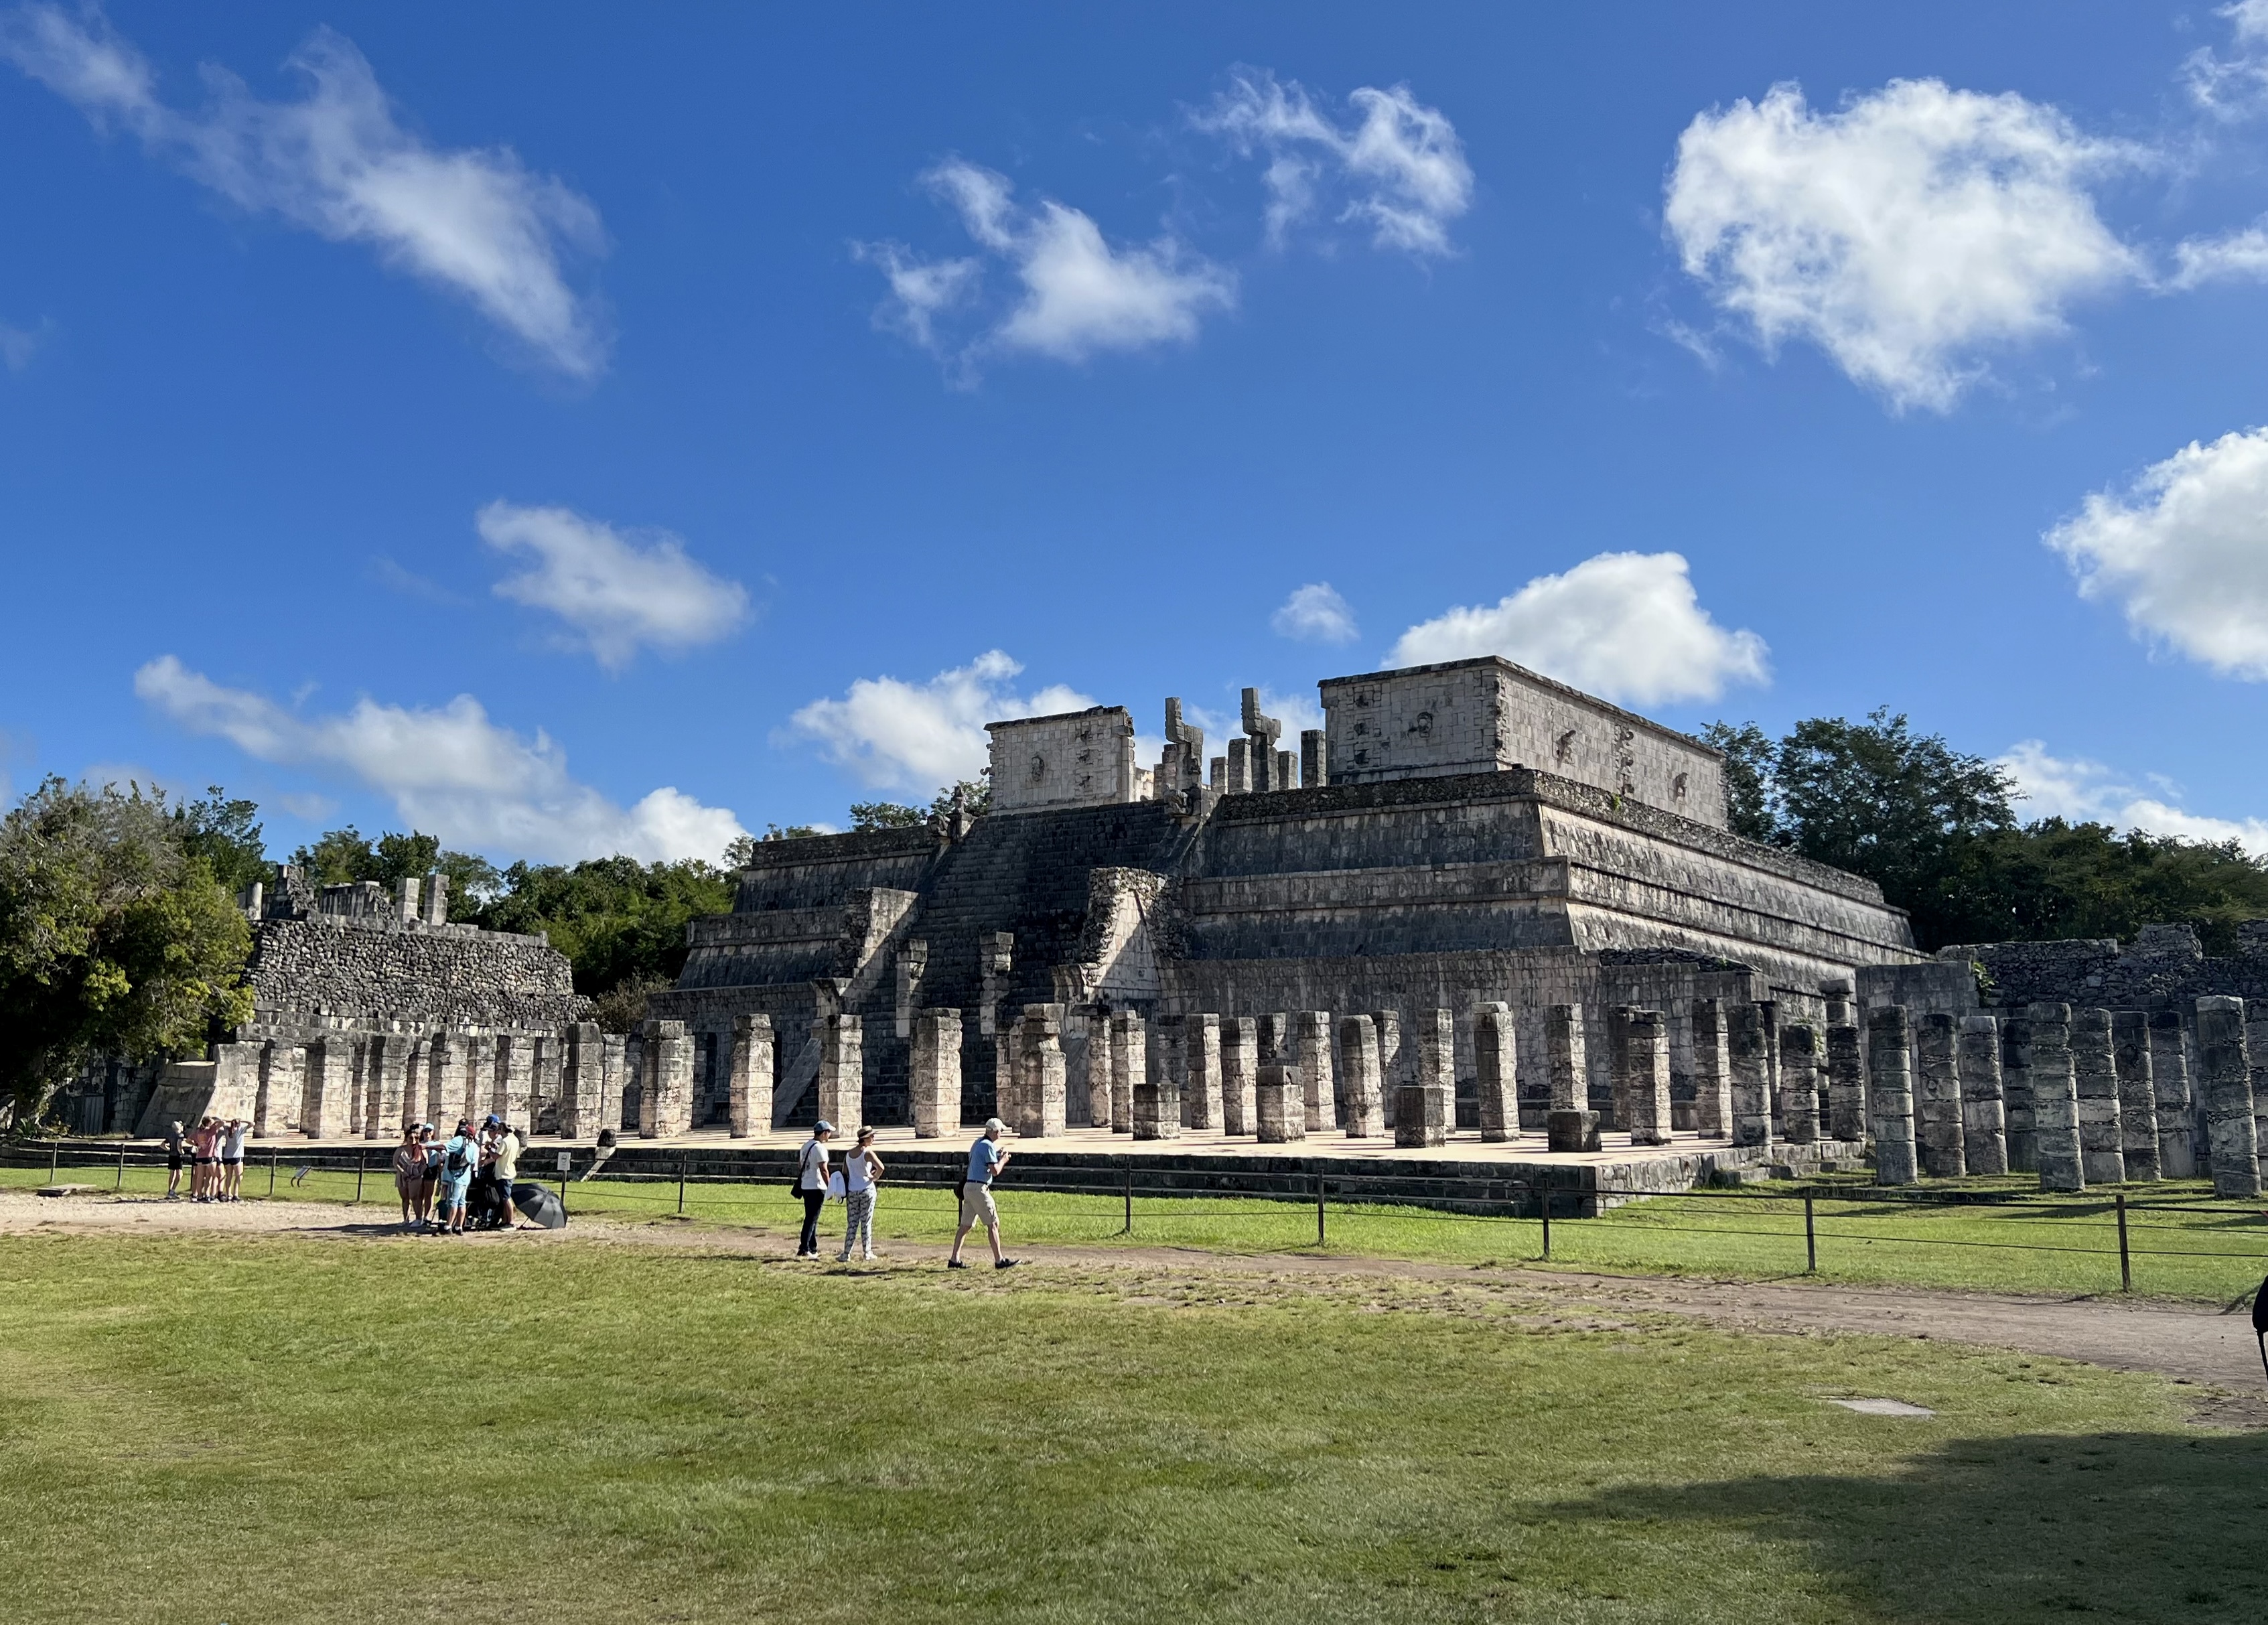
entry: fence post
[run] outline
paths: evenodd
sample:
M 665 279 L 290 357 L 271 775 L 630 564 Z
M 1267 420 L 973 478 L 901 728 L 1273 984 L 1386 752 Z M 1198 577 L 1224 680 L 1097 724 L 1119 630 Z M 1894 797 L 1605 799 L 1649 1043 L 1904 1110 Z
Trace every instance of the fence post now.
M 1317 1246 L 1322 1246 L 1325 1243 L 1325 1229 L 1326 1222 L 1324 1175 L 1320 1172 L 1315 1173 L 1315 1202 L 1317 1230 Z
M 354 1202 L 358 1204 L 363 1201 L 364 1175 L 366 1171 L 367 1151 L 365 1148 L 357 1152 L 357 1176 Z
M 690 1154 L 681 1152 L 677 1207 L 677 1213 L 682 1217 L 685 1209 L 686 1182 Z
M 57 1183 L 60 1138 L 51 1139 L 50 1177 L 49 1184 Z
M 1550 1208 L 1552 1190 L 1547 1182 L 1540 1190 L 1539 1211 L 1542 1222 L 1543 1260 L 1549 1262 L 1551 1256 L 1550 1227 Z
M 268 1195 L 271 1199 L 275 1194 L 277 1164 L 280 1153 L 279 1148 L 271 1147 L 270 1160 L 270 1176 L 269 1183 Z
M 126 1148 L 122 1144 L 119 1153 L 118 1171 L 115 1188 L 122 1192 L 123 1180 L 126 1166 Z
M 2124 1192 L 2115 1195 L 2122 1288 L 2122 1291 L 2130 1293 L 2132 1290 L 2128 1233 L 2126 1201 Z
M 1130 1157 L 1124 1169 L 1124 1216 L 1123 1234 L 1130 1236 L 1132 1225 L 1132 1164 Z
M 1805 1234 L 1807 1248 L 1807 1274 L 1815 1274 L 1817 1269 L 1815 1232 L 1813 1192 L 1807 1188 L 1803 1195 L 1804 1208 Z

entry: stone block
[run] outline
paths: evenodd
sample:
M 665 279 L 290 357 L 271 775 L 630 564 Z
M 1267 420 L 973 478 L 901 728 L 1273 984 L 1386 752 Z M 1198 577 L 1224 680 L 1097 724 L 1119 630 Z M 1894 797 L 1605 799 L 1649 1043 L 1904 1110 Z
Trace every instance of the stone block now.
M 1548 1006 L 1544 1013 L 1545 1062 L 1549 1080 L 1550 1112 L 1587 1110 L 1587 1071 L 1584 1014 L 1581 1004 L 1563 1004 Z
M 496 1044 L 496 1088 L 490 1109 L 525 1136 L 530 1129 L 534 1040 L 528 1034 L 498 1034 Z M 691 1074 L 689 1039 L 684 1039 L 688 1048 L 686 1062 L 687 1119 L 689 1127 Z M 684 1038 L 684 1023 L 678 1022 L 679 1036 Z
M 1733 1119 L 1730 1062 L 1722 1002 L 1716 997 L 1694 999 L 1690 1023 L 1695 1098 L 1692 1112 L 1694 1130 L 1704 1138 L 1729 1138 Z
M 1669 1055 L 1664 1012 L 1631 1007 L 1623 1012 L 1622 1073 L 1618 1095 L 1624 1108 L 1624 1121 L 1633 1145 L 1662 1145 L 1669 1143 Z
M 1132 1131 L 1135 1140 L 1150 1141 L 1179 1138 L 1182 1128 L 1183 1081 L 1186 1076 L 1185 1026 L 1180 1018 L 1160 1018 L 1148 1035 L 1146 1075 L 1135 1087 L 1132 1106 Z
M 1998 1175 L 2008 1173 L 2000 1065 L 2001 1044 L 1998 1020 L 1989 1014 L 1962 1017 L 1955 1061 L 1960 1091 L 1964 1165 L 1970 1175 Z
M 2029 1040 L 2027 1069 L 2036 1143 L 2036 1165 L 2043 1190 L 2083 1191 L 2088 1182 L 2080 1135 L 2074 1056 L 2071 1040 L 2072 1009 L 2066 1004 L 2043 1002 L 2028 1005 L 2026 1014 Z
M 1382 1113 L 1381 1107 L 1381 1068 L 1374 1022 L 1370 1016 L 1343 1017 L 1338 1025 L 1338 1072 L 1344 1097 L 1343 1128 L 1347 1138 L 1374 1137 L 1383 1131 Z
M 2236 997 L 2215 996 L 2199 998 L 2196 1003 L 2197 1078 L 2207 1114 L 2209 1165 L 2216 1196 L 2253 1198 L 2260 1195 L 2262 1185 L 2257 1161 L 2257 1143 L 2245 1001 Z
M 1183 1111 L 1184 1125 L 1197 1131 L 1223 1131 L 1226 1111 L 1221 1020 L 1216 1013 L 1204 1012 L 1185 1018 L 1182 1032 L 1185 1077 Z
M 1518 1137 L 1518 1077 L 1516 1027 L 1509 1005 L 1499 1001 L 1482 1004 L 1474 1018 L 1474 1048 L 1481 1137 L 1486 1143 L 1509 1142 Z
M 2091 1007 L 2075 1011 L 2070 1030 L 2083 1171 L 2088 1185 L 2118 1183 L 2124 1179 L 2124 1148 L 2112 1019 L 2109 1010 Z
M 1263 1061 L 1258 1064 L 1256 1089 L 1257 1137 L 1262 1143 L 1282 1143 L 1306 1138 L 1306 1116 L 1301 1074 L 1296 1065 L 1279 1061 Z
M 1764 1004 L 1737 1000 L 1725 1006 L 1733 1114 L 1732 1144 L 1736 1147 L 1767 1147 L 1771 1143 L 1771 1049 L 1767 1026 L 1773 1008 Z
M 2130 1180 L 2154 1180 L 2161 1177 L 2154 1089 L 2146 1013 L 2139 1011 L 2115 1011 L 2112 1019 L 2114 1061 L 2117 1085 L 2120 1137 L 2124 1178 Z
M 828 1017 L 814 1033 L 819 1045 L 816 1107 L 818 1119 L 830 1122 L 847 1142 L 864 1119 L 864 1050 L 862 1018 L 858 1014 L 836 1013 Z
M 961 1125 L 961 1057 L 964 1027 L 961 1013 L 958 1009 L 933 1008 L 920 1010 L 912 1018 L 909 1061 L 910 1106 L 917 1138 L 939 1138 L 954 1134 Z
M 1233 1136 L 1257 1135 L 1256 1101 L 1257 1020 L 1248 1017 L 1222 1018 L 1220 1031 L 1223 1093 L 1222 1132 Z
M 1868 1096 L 1875 1151 L 1876 1183 L 1888 1187 L 1912 1183 L 1918 1175 L 1913 1115 L 1911 1029 L 1906 1007 L 1890 1004 L 1867 1012 Z
M 1838 1141 L 1861 1143 L 1870 1136 L 1862 1036 L 1858 1026 L 1847 1022 L 1830 1025 L 1826 1033 L 1830 1137 Z
M 604 1068 L 605 1036 L 595 1022 L 578 1022 L 569 1026 L 564 1050 L 558 1129 L 562 1136 L 573 1140 L 595 1140 L 600 1129 L 615 1126 L 605 1116 L 606 1099 Z
M 1602 1148 L 1599 1114 L 1587 1110 L 1553 1108 L 1547 1115 L 1547 1150 L 1555 1152 L 1599 1151 Z
M 1931 1178 L 1962 1178 L 1967 1173 L 1958 1071 L 1959 1028 L 1956 1016 L 1944 1011 L 1925 1011 L 1913 1024 L 1914 1067 L 1916 1080 L 1916 1137 L 1922 1172 Z
M 769 1132 L 772 1126 L 777 1075 L 775 1038 L 770 1017 L 758 1012 L 735 1017 L 728 1080 L 728 1121 L 731 1136 L 743 1137 Z M 905 1030 L 911 1035 L 910 1016 Z
M 1327 1133 L 1337 1128 L 1339 1121 L 1333 1051 L 1330 1012 L 1323 1011 L 1297 1011 L 1293 1018 L 1293 1060 L 1305 1081 L 1306 1127 L 1310 1133 Z
M 306 1061 L 300 1119 L 302 1132 L 313 1140 L 335 1140 L 347 1134 L 349 1081 L 345 1073 L 350 1047 L 342 1036 L 318 1037 L 306 1047 Z
M 1026 1138 L 1060 1137 L 1067 1128 L 1067 1077 L 1061 1040 L 1061 1005 L 1027 1004 L 1020 1025 L 1020 1062 L 1021 1072 L 1020 1135 Z M 1113 1017 L 1114 1071 L 1116 1064 L 1119 1014 Z M 1129 1086 L 1126 1096 L 1130 1133 L 1133 1092 Z M 1140 1037 L 1139 1017 L 1126 1017 L 1135 1026 L 1136 1037 Z
M 1408 1083 L 1398 1088 L 1396 1118 L 1394 1129 L 1395 1145 L 1404 1147 L 1435 1147 L 1447 1143 L 1454 1109 L 1453 1092 L 1425 1083 Z
M 691 1127 L 693 1078 L 693 1043 L 681 1020 L 651 1020 L 646 1024 L 647 1087 L 642 1107 L 641 1134 L 647 1137 L 673 1137 L 684 1135 Z M 842 1018 L 855 1024 L 857 1017 Z
M 1111 1084 L 1110 1115 L 1108 1125 L 1114 1133 L 1132 1134 L 1133 1086 L 1147 1076 L 1147 1026 L 1144 1018 L 1131 1011 L 1116 1011 L 1109 1017 L 1109 1067 Z

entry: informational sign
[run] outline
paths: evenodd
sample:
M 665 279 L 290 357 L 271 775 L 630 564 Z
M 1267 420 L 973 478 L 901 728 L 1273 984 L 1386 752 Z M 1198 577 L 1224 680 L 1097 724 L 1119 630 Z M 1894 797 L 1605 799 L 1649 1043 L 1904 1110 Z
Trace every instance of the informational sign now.
M 563 1174 L 571 1172 L 571 1152 L 562 1151 L 557 1153 L 556 1171 Z

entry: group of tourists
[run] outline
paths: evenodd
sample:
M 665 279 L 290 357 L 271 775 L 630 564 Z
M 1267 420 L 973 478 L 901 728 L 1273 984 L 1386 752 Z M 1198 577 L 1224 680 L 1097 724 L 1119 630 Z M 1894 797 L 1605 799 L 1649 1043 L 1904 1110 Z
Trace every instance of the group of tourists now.
M 197 1202 L 240 1201 L 246 1143 L 253 1125 L 247 1121 L 204 1116 L 195 1129 L 186 1131 L 179 1120 L 172 1121 L 165 1138 L 168 1164 L 167 1200 L 180 1200 L 185 1161 L 190 1175 L 190 1197 Z
M 876 1131 L 870 1127 L 858 1129 L 854 1146 L 836 1161 L 833 1123 L 821 1119 L 799 1151 L 794 1186 L 805 1203 L 805 1217 L 796 1254 L 799 1259 L 820 1258 L 819 1224 L 825 1203 L 831 1198 L 841 1198 L 846 1208 L 845 1233 L 837 1262 L 877 1259 L 873 1242 L 873 1224 L 878 1187 L 886 1169 L 873 1145 Z M 984 1225 L 996 1269 L 1012 1268 L 1018 1261 L 1004 1256 L 991 1185 L 1012 1155 L 1002 1143 L 1006 1129 L 1003 1120 L 988 1118 L 983 1134 L 970 1147 L 966 1172 L 959 1188 L 959 1226 L 947 1262 L 948 1268 L 967 1268 L 961 1256 L 963 1242 L 976 1224 Z
M 525 1141 L 517 1130 L 493 1113 L 476 1130 L 468 1118 L 459 1119 L 450 1137 L 441 1140 L 433 1123 L 409 1124 L 393 1154 L 392 1165 L 405 1229 L 433 1235 L 461 1235 L 470 1229 L 510 1229 L 517 1220 L 512 1195 Z

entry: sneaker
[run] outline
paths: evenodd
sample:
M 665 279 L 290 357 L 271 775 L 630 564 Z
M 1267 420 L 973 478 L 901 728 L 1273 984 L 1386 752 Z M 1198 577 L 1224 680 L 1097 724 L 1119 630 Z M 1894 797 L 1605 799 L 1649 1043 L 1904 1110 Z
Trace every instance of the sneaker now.
M 955 1259 L 948 1259 L 946 1268 L 950 1269 L 965 1269 L 968 1268 L 968 1264 L 962 1261 Z
M 863 1261 L 876 1261 L 880 1256 L 875 1252 L 869 1250 L 863 1254 Z
M 996 1261 L 994 1266 L 996 1269 L 1005 1269 L 1015 1267 L 1020 1261 L 1008 1258 L 1003 1258 Z
M 836 1261 L 839 1262 L 851 1262 L 850 1254 L 846 1252 L 837 1255 Z

